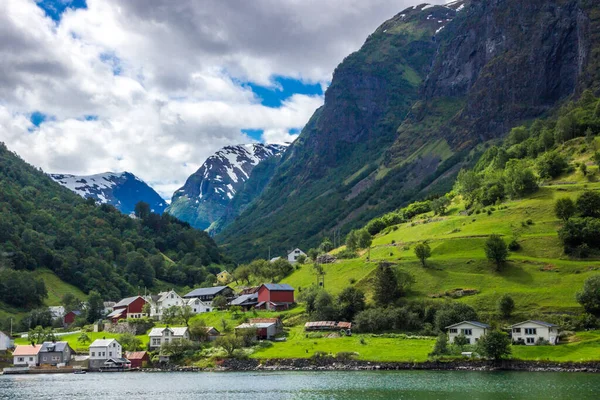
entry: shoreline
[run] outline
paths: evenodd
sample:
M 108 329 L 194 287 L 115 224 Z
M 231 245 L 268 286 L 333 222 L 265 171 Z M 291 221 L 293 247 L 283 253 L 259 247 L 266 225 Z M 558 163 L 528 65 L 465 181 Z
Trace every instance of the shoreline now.
M 467 361 L 463 360 L 457 361 L 396 362 L 375 362 L 354 360 L 318 359 L 244 359 L 225 359 L 215 368 L 183 367 L 175 367 L 167 369 L 150 369 L 141 371 L 148 372 L 255 372 L 262 371 L 266 372 L 289 371 L 397 371 L 420 370 L 443 371 L 510 371 L 533 372 L 569 372 L 600 373 L 600 361 L 590 362 L 561 362 L 539 361 L 503 360 L 498 362 L 479 360 Z

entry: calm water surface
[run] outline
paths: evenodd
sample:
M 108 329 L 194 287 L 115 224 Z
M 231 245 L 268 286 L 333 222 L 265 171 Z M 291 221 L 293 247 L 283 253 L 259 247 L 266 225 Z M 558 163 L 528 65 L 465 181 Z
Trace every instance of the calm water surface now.
M 401 371 L 397 372 L 317 372 L 163 373 L 123 373 L 75 375 L 69 374 L 0 376 L 0 399 L 68 399 L 91 398 L 96 400 L 109 399 L 222 399 L 244 400 L 249 399 L 394 399 L 525 399 L 529 400 L 542 399 L 600 399 L 600 375 L 589 374 L 549 373 Z

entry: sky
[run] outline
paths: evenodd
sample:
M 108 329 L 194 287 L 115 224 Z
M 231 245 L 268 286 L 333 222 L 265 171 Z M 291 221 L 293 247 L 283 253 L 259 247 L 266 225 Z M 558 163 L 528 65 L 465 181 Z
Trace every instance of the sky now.
M 334 68 L 350 53 L 359 49 L 367 37 L 382 23 L 409 6 L 424 3 L 410 0 L 104 0 L 0 0 L 0 140 L 28 162 L 50 173 L 92 174 L 109 171 L 130 171 L 145 181 L 167 199 L 213 152 L 226 145 L 253 142 L 279 143 L 293 141 L 316 109 L 323 104 L 323 94 L 331 80 Z M 444 0 L 429 0 L 440 5 Z

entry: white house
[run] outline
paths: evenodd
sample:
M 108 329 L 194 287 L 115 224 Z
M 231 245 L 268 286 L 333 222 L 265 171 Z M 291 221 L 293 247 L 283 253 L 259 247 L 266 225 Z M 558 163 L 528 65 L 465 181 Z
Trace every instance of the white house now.
M 542 339 L 548 342 L 552 345 L 558 344 L 559 340 L 559 327 L 554 324 L 541 321 L 529 320 L 510 326 L 512 335 L 513 342 L 523 342 L 527 345 L 534 345 L 541 339 Z
M 462 322 L 445 327 L 448 329 L 449 341 L 450 343 L 454 343 L 455 338 L 460 335 L 465 336 L 469 344 L 474 344 L 484 335 L 490 330 L 491 326 L 487 324 L 476 321 L 462 321 Z
M 292 251 L 288 254 L 287 258 L 290 263 L 295 263 L 300 256 L 308 256 L 303 251 L 297 248 L 296 249 Z
M 50 306 L 48 308 L 51 314 L 53 319 L 63 318 L 65 314 L 65 308 L 62 306 Z
M 99 369 L 103 367 L 105 362 L 109 359 L 115 359 L 122 358 L 122 347 L 116 339 L 96 339 L 89 347 L 89 363 L 90 369 Z
M 161 320 L 164 312 L 167 309 L 174 306 L 179 307 L 186 305 L 186 301 L 173 290 L 165 292 L 161 292 L 156 295 L 147 296 L 146 300 L 150 303 L 150 317 Z
M 211 312 L 213 309 L 212 305 L 204 302 L 198 298 L 190 298 L 192 299 L 187 299 L 187 301 L 186 305 L 192 308 L 193 313 L 197 314 L 207 312 Z
M 153 328 L 148 335 L 149 337 L 149 348 L 154 349 L 159 348 L 163 344 L 164 344 L 179 340 L 186 339 L 190 339 L 189 333 L 189 329 L 186 327 L 162 327 L 160 328 Z
M 39 353 L 43 345 L 37 344 L 39 345 L 17 345 L 13 353 L 13 365 L 17 367 L 21 366 L 25 366 L 30 367 L 39 365 Z
M 103 315 L 108 315 L 114 311 L 114 307 L 116 304 L 116 302 L 110 301 L 104 301 L 103 304 Z
M 0 331 L 0 351 L 5 351 L 13 346 L 13 342 L 10 337 L 6 334 L 4 332 Z

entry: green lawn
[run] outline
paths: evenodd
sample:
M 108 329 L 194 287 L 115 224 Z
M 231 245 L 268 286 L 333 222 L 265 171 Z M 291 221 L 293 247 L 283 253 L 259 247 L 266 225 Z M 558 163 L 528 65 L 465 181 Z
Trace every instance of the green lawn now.
M 41 278 L 45 283 L 48 292 L 48 296 L 45 302 L 46 305 L 51 306 L 60 305 L 63 296 L 67 293 L 73 293 L 79 300 L 87 300 L 87 295 L 77 287 L 63 281 L 53 272 L 47 269 L 39 269 L 33 272 L 36 278 Z
M 260 359 L 273 358 L 309 358 L 316 352 L 324 352 L 328 354 L 335 355 L 341 352 L 354 352 L 358 353 L 357 359 L 373 361 L 425 361 L 436 340 L 428 338 L 414 338 L 388 337 L 378 337 L 374 335 L 364 335 L 356 334 L 350 337 L 324 338 L 307 338 L 302 326 L 291 328 L 286 342 L 278 342 L 267 348 L 256 351 L 251 357 Z M 365 344 L 360 343 L 362 338 Z
M 600 331 L 593 331 L 589 332 L 578 332 L 575 338 L 575 342 L 553 346 L 512 346 L 513 357 L 524 360 L 530 360 L 545 361 L 547 360 L 565 362 L 570 361 L 574 362 L 595 361 L 600 361 Z

